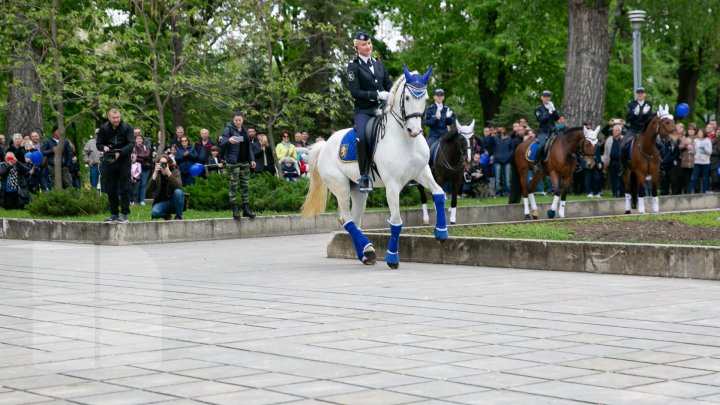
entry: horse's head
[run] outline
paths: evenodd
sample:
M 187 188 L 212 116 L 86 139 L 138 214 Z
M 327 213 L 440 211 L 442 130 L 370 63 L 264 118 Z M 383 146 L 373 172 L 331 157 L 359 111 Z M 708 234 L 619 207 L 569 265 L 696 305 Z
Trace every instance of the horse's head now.
M 394 90 L 390 104 L 395 108 L 399 108 L 399 115 L 393 111 L 393 115 L 405 128 L 411 137 L 415 137 L 423 133 L 422 124 L 422 120 L 428 98 L 427 91 L 427 83 L 432 71 L 432 66 L 423 76 L 415 72 L 410 73 L 404 64 L 404 84 L 401 89 L 398 85 Z
M 669 138 L 669 136 L 675 132 L 675 124 L 673 115 L 670 114 L 668 105 L 667 104 L 663 107 L 662 105 L 658 106 L 657 116 L 659 121 L 655 130 L 655 133 L 659 135 L 664 142 Z
M 601 127 L 597 126 L 595 130 L 591 130 L 585 127 L 583 127 L 584 138 L 580 146 L 580 151 L 586 163 L 588 168 L 592 168 L 595 164 L 595 154 L 598 141 L 598 135 L 600 131 Z
M 471 139 L 474 135 L 474 131 L 475 119 L 468 126 L 464 126 L 457 122 L 457 133 L 463 137 L 460 140 L 460 144 L 463 150 L 465 157 L 465 163 L 472 163 L 472 154 Z

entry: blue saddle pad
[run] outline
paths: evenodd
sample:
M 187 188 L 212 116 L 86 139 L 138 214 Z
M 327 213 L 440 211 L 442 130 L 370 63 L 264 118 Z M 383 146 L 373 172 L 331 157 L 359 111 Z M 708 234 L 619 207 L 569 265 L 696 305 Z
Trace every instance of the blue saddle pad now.
M 526 152 L 526 157 L 528 161 L 533 162 L 534 162 L 536 157 L 538 148 L 539 148 L 539 143 L 535 142 L 533 142 L 528 148 Z
M 357 153 L 356 137 L 357 138 L 356 132 L 353 128 L 344 135 L 340 145 L 338 153 L 338 157 L 341 162 L 354 162 L 358 160 Z M 372 143 L 370 154 L 373 156 L 376 149 L 377 137 L 375 139 Z
M 340 161 L 345 162 L 352 162 L 357 161 L 356 137 L 356 133 L 353 128 L 344 135 L 344 136 L 340 144 L 338 155 Z

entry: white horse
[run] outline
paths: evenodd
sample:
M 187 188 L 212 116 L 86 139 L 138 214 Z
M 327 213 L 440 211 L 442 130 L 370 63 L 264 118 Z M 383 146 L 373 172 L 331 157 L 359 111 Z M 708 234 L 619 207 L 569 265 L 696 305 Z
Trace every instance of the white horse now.
M 389 220 L 391 235 L 385 260 L 389 267 L 395 269 L 399 266 L 398 244 L 402 226 L 399 203 L 401 190 L 408 181 L 414 180 L 431 191 L 435 204 L 437 221 L 435 231 L 435 238 L 443 242 L 448 236 L 444 208 L 445 196 L 443 190 L 434 180 L 429 167 L 429 148 L 423 136 L 422 119 L 427 99 L 427 84 L 432 68 L 422 75 L 404 69 L 405 74 L 394 83 L 386 106 L 380 117 L 385 129 L 378 134 L 373 160 L 377 168 L 378 177 L 374 183 L 375 187 L 385 187 L 390 214 Z M 340 160 L 339 153 L 343 139 L 352 128 L 336 131 L 327 141 L 314 144 L 311 148 L 309 166 L 310 188 L 302 209 L 302 215 L 306 217 L 324 212 L 326 205 L 328 187 L 338 200 L 339 221 L 352 237 L 358 259 L 367 265 L 374 265 L 377 259 L 373 245 L 360 230 L 362 217 L 366 206 L 367 194 L 359 192 L 357 185 L 360 175 L 358 164 L 354 161 L 346 162 Z

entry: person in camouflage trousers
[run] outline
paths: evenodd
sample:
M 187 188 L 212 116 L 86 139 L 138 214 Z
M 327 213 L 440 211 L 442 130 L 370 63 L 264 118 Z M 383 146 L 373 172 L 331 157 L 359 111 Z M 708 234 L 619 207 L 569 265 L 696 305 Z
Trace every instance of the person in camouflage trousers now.
M 257 215 L 249 209 L 249 178 L 250 168 L 254 169 L 256 165 L 254 159 L 254 155 L 251 150 L 251 140 L 246 129 L 243 125 L 244 121 L 243 115 L 239 113 L 234 113 L 232 117 L 232 122 L 227 124 L 221 137 L 220 144 L 225 156 L 229 178 L 229 195 L 233 212 L 233 219 L 240 220 L 240 214 L 236 196 L 238 185 L 240 186 L 242 205 L 242 217 L 254 218 Z

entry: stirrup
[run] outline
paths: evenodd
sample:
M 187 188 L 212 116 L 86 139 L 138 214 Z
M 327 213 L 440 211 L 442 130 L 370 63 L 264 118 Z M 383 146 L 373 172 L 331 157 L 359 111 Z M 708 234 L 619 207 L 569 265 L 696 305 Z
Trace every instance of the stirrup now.
M 363 193 L 369 193 L 373 190 L 371 178 L 367 175 L 361 175 L 360 179 L 358 181 L 358 191 L 362 192 Z

